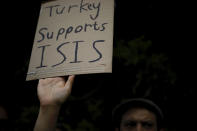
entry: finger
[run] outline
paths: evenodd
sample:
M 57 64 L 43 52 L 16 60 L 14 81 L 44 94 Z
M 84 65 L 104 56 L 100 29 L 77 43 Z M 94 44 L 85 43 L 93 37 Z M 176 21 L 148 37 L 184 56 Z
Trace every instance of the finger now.
M 75 77 L 75 75 L 72 75 L 68 77 L 68 81 L 71 86 L 73 85 Z
M 72 76 L 69 76 L 67 81 L 65 85 L 65 89 L 66 88 L 68 92 L 71 92 L 73 83 L 74 81 L 75 76 L 74 75 L 70 75 Z

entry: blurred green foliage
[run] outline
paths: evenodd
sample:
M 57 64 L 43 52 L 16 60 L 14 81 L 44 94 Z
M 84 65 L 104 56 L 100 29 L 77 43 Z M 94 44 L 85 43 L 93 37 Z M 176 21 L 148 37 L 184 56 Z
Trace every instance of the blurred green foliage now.
M 151 97 L 151 95 L 158 95 L 155 97 L 161 97 L 165 98 L 162 94 L 166 92 L 164 91 L 169 91 L 169 88 L 173 88 L 175 84 L 176 80 L 176 75 L 174 71 L 172 69 L 169 60 L 168 62 L 168 57 L 163 53 L 154 48 L 152 41 L 144 39 L 144 36 L 142 36 L 138 38 L 133 40 L 128 41 L 122 40 L 117 41 L 114 50 L 114 60 L 118 62 L 116 62 L 117 66 L 117 70 L 121 70 L 118 73 L 123 72 L 122 74 L 126 77 L 131 77 L 121 80 L 122 82 L 127 81 L 127 85 L 129 89 L 130 88 L 129 92 L 129 97 L 133 96 L 134 97 Z

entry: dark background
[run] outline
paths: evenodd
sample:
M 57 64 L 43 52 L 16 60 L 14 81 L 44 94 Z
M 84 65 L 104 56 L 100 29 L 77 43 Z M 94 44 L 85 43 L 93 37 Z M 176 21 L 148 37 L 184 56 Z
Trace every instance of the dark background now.
M 111 130 L 111 111 L 113 107 L 123 99 L 135 97 L 146 97 L 151 99 L 161 106 L 165 115 L 166 127 L 169 131 L 184 130 L 192 130 L 195 125 L 193 118 L 196 114 L 195 106 L 196 104 L 196 82 L 195 63 L 196 59 L 195 54 L 196 49 L 195 44 L 196 42 L 194 32 L 194 12 L 192 4 L 185 3 L 159 2 L 135 0 L 130 0 L 122 1 L 116 1 L 114 24 L 114 47 L 113 70 L 113 74 L 101 74 L 83 75 L 77 76 L 74 86 L 71 98 L 64 106 L 60 116 L 60 122 L 70 124 L 72 130 L 86 130 L 90 129 L 95 130 Z M 25 81 L 28 66 L 36 27 L 40 8 L 40 1 L 16 1 L 3 4 L 6 8 L 1 9 L 2 34 L 1 41 L 1 71 L 0 104 L 4 106 L 8 112 L 10 121 L 14 126 L 15 130 L 30 130 L 32 129 L 37 116 L 39 104 L 36 93 L 37 80 L 28 82 Z M 131 58 L 139 59 L 137 62 L 132 61 Z M 134 47 L 136 54 L 131 53 Z M 71 113 L 65 113 L 64 110 L 69 110 Z M 127 52 L 126 55 L 121 52 L 122 50 Z M 148 42 L 150 42 L 148 47 L 145 48 Z

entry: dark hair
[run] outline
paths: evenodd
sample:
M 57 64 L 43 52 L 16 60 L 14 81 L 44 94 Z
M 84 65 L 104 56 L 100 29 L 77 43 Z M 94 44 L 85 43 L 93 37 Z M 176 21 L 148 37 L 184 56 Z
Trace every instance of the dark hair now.
M 113 127 L 118 128 L 119 128 L 121 122 L 122 116 L 124 113 L 130 109 L 135 108 L 143 108 L 148 110 L 155 114 L 157 122 L 157 125 L 158 129 L 161 129 L 163 121 L 163 114 L 161 110 L 155 103 L 150 100 L 142 98 L 137 98 L 135 99 L 131 99 L 124 102 L 120 104 L 115 108 L 114 109 L 112 112 L 112 123 Z

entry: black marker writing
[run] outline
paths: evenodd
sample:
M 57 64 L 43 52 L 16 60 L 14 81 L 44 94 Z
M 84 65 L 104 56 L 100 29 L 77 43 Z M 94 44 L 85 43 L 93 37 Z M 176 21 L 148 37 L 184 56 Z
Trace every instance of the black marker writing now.
M 94 27 L 94 31 L 95 29 L 96 31 L 100 29 L 100 26 L 99 28 L 96 20 L 94 24 L 93 23 Z
M 88 25 L 89 26 L 91 30 L 92 24 L 85 24 L 84 31 L 85 33 L 87 30 Z
M 96 43 L 101 42 L 105 42 L 105 40 L 97 40 L 93 42 L 93 46 L 94 50 L 98 53 L 99 57 L 97 59 L 89 61 L 90 62 L 95 62 L 101 59 L 102 58 L 102 54 L 101 53 L 96 47 Z
M 36 42 L 40 42 L 44 40 L 45 38 L 45 36 L 42 31 L 47 30 L 49 29 L 45 27 L 43 29 L 42 27 L 39 31 L 40 36 L 41 34 L 41 39 Z
M 57 64 L 51 66 L 53 67 L 57 66 L 65 62 L 66 60 L 66 55 L 65 57 L 64 53 L 61 53 L 63 52 L 59 49 L 66 44 L 70 43 L 68 42 L 66 42 L 61 44 L 57 47 L 57 51 L 63 56 L 63 60 Z
M 93 8 L 96 9 L 97 9 L 96 15 L 93 17 L 91 14 L 90 17 L 92 20 L 96 20 L 98 16 L 99 16 L 101 3 L 99 1 L 98 5 L 95 5 L 93 2 Z
M 101 6 L 101 2 L 96 2 L 98 3 L 92 2 L 84 2 L 84 0 L 81 0 L 80 3 L 72 5 L 64 6 L 66 5 L 53 5 L 45 7 L 47 9 L 49 9 L 49 17 L 55 16 L 56 15 L 60 15 L 65 13 L 67 13 L 65 12 L 70 13 L 72 8 L 73 11 L 74 8 L 81 13 L 85 12 L 94 11 L 95 13 L 96 14 L 91 14 L 89 15 L 91 20 L 96 20 L 98 17 L 100 13 Z
M 65 29 L 64 28 L 60 28 L 58 31 L 56 39 L 56 42 L 61 34 L 62 35 L 65 31 Z
M 41 60 L 40 64 L 41 65 L 35 68 L 37 68 L 48 67 L 45 65 L 43 65 L 44 57 L 45 48 L 48 46 L 51 46 L 49 45 L 43 45 L 45 46 L 40 46 L 37 48 L 42 48 Z
M 66 31 L 65 35 L 65 39 L 66 39 L 68 34 L 72 32 L 73 28 L 71 25 Z
M 80 7 L 80 12 L 81 14 L 83 10 L 87 11 L 88 10 L 84 7 L 87 6 L 88 4 L 89 3 L 85 3 L 84 5 L 83 0 L 81 0 Z
M 80 25 L 75 28 L 75 33 L 78 33 L 82 31 L 83 30 L 83 26 Z
M 47 32 L 47 39 L 53 39 L 53 32 L 49 33 L 51 32 Z
M 93 17 L 91 14 L 90 17 L 92 20 L 96 20 L 98 18 L 100 11 L 101 3 L 99 2 L 96 6 L 96 3 L 84 3 L 84 0 L 81 0 L 80 7 L 80 13 L 84 12 L 82 11 L 96 10 L 96 15 Z
M 75 41 L 72 43 L 76 43 L 75 46 L 75 56 L 74 61 L 70 62 L 71 63 L 79 63 L 83 61 L 79 61 L 77 60 L 78 54 L 78 46 L 79 42 L 85 42 L 83 41 Z
M 58 7 L 56 10 L 56 14 L 63 14 L 63 13 L 65 9 L 65 5 L 64 7 L 60 9 Z
M 52 5 L 52 6 L 49 6 L 45 8 L 49 8 L 50 12 L 49 14 L 50 17 L 52 16 L 53 9 L 54 7 L 59 7 L 60 5 Z M 57 9 L 56 10 L 57 10 Z M 57 11 L 56 11 L 57 12 Z
M 97 21 L 93 22 L 95 23 L 89 24 L 85 23 L 84 25 L 78 25 L 74 27 L 75 26 L 70 26 L 67 28 L 62 27 L 57 30 L 56 32 L 54 31 L 48 31 L 48 28 L 47 27 L 43 27 L 39 29 L 38 34 L 40 36 L 39 40 L 36 41 L 39 43 L 45 40 L 46 39 L 51 39 L 55 38 L 56 40 L 57 41 L 58 41 L 60 37 L 64 37 L 64 39 L 67 39 L 68 35 L 70 35 L 74 33 L 74 34 L 82 32 L 93 31 L 105 31 L 106 27 L 106 25 L 109 23 L 99 23 L 99 25 Z
M 100 31 L 104 31 L 105 29 L 105 25 L 109 23 L 103 23 L 102 25 L 102 29 L 100 29 Z

